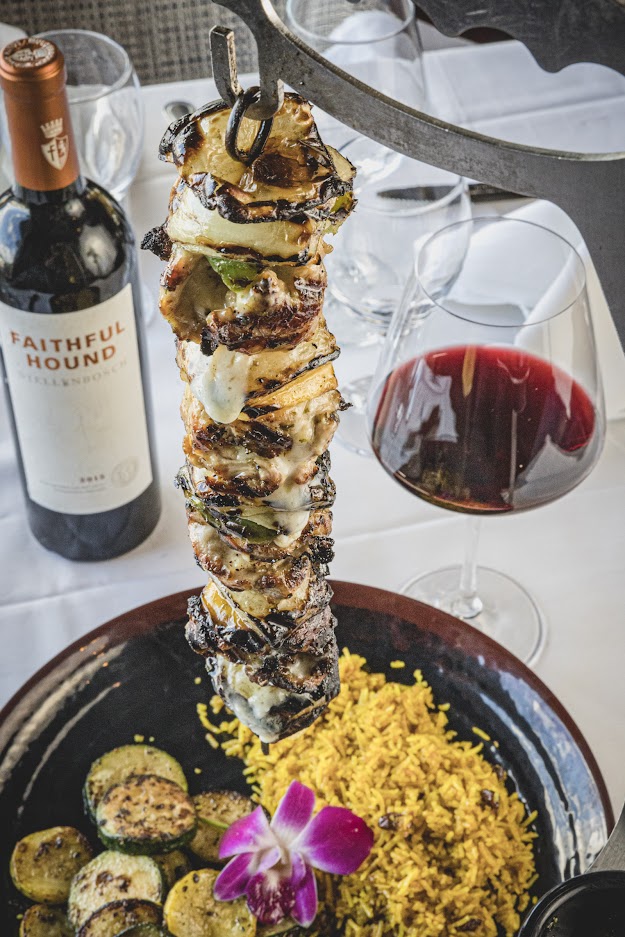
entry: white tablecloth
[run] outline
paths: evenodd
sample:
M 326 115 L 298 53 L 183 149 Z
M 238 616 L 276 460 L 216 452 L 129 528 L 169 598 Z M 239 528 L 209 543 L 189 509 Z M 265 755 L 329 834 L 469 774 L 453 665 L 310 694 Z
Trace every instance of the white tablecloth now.
M 523 516 L 495 518 L 484 523 L 480 560 L 517 578 L 530 590 L 549 621 L 549 642 L 535 669 L 576 719 L 596 755 L 616 806 L 625 798 L 625 683 L 622 667 L 625 657 L 625 421 L 612 421 L 601 462 L 587 481 L 562 501 Z M 179 590 L 199 586 L 204 578 L 193 562 L 180 495 L 171 482 L 181 460 L 180 386 L 169 327 L 154 314 L 148 326 L 151 377 L 156 415 L 156 436 L 164 506 L 161 519 L 153 535 L 135 551 L 107 563 L 75 564 L 47 552 L 36 543 L 27 530 L 4 403 L 0 400 L 0 704 L 4 703 L 26 678 L 70 641 L 129 608 Z M 487 49 L 461 48 L 432 53 L 431 68 L 440 76 L 441 69 L 458 89 L 466 121 L 491 132 L 553 145 L 574 142 L 576 149 L 624 148 L 625 83 L 605 70 L 578 66 L 556 77 L 542 74 L 522 47 L 508 44 Z M 394 589 L 413 573 L 461 560 L 464 518 L 429 506 L 405 492 L 371 459 L 360 458 L 333 443 L 333 475 L 339 492 L 335 510 L 336 559 L 331 567 L 333 577 Z M 216 96 L 210 81 L 144 88 L 147 113 L 146 151 L 130 196 L 130 213 L 138 233 L 164 220 L 172 172 L 156 158 L 156 146 L 166 123 L 160 109 L 165 102 L 182 97 L 197 105 Z M 339 375 L 344 380 L 362 373 L 362 354 L 347 348 L 340 362 Z M 155 297 L 161 264 L 145 252 L 141 257 L 142 275 Z

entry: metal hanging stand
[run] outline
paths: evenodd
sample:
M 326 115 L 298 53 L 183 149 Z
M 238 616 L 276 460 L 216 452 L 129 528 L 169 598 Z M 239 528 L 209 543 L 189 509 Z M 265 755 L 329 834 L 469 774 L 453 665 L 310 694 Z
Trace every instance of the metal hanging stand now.
M 253 32 L 258 50 L 260 80 L 259 91 L 246 103 L 245 116 L 260 121 L 271 119 L 283 104 L 283 82 L 358 132 L 412 158 L 523 195 L 546 199 L 560 206 L 578 226 L 594 262 L 621 340 L 625 348 L 625 153 L 580 153 L 535 148 L 489 137 L 437 119 L 380 94 L 322 58 L 288 30 L 270 0 L 214 0 L 239 15 Z M 525 43 L 542 67 L 553 72 L 571 63 L 583 61 L 601 63 L 625 74 L 625 2 L 621 0 L 571 0 L 565 5 L 555 0 L 535 0 L 530 6 L 511 0 L 419 0 L 439 30 L 454 36 L 473 26 L 495 26 Z M 215 78 L 220 95 L 232 106 L 242 93 L 236 74 L 233 34 L 218 26 L 211 34 Z

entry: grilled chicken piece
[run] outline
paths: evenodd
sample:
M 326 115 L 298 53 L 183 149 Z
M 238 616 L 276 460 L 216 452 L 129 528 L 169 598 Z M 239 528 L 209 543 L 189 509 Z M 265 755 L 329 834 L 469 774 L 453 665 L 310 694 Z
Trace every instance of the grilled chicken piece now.
M 303 267 L 280 267 L 276 270 L 238 262 L 226 262 L 219 258 L 208 258 L 203 254 L 176 244 L 171 251 L 168 264 L 161 278 L 160 308 L 178 338 L 198 342 L 204 340 L 206 349 L 214 350 L 220 344 L 232 350 L 240 350 L 252 353 L 272 348 L 291 348 L 312 335 L 317 327 L 326 283 L 325 269 L 318 260 Z
M 307 727 L 322 713 L 341 688 L 338 672 L 338 648 L 334 635 L 321 657 L 303 653 L 288 655 L 275 653 L 250 656 L 246 663 L 234 663 L 220 654 L 207 659 L 206 667 L 216 689 L 234 714 L 266 743 L 275 742 Z
M 187 386 L 183 399 L 181 411 L 187 434 L 183 443 L 189 462 L 206 470 L 206 477 L 222 490 L 231 483 L 237 487 L 244 478 L 247 487 L 266 494 L 289 481 L 301 484 L 316 474 L 316 459 L 327 450 L 338 425 L 337 411 L 341 403 L 341 398 L 337 391 L 331 391 L 317 398 L 287 409 L 271 411 L 254 419 L 244 418 L 229 424 L 218 423 L 209 419 L 202 405 Z
M 291 590 L 318 574 L 320 569 L 327 569 L 327 564 L 333 557 L 332 541 L 324 537 L 300 538 L 290 552 L 284 551 L 280 559 L 261 559 L 242 551 L 233 548 L 221 538 L 214 527 L 202 519 L 194 512 L 189 513 L 189 535 L 198 565 L 212 574 L 227 587 L 236 590 L 246 590 L 253 589 L 275 601 L 287 596 Z
M 327 508 L 309 512 L 269 512 L 263 513 L 241 512 L 237 513 L 207 508 L 200 499 L 191 497 L 185 501 L 189 524 L 204 523 L 213 529 L 225 548 L 248 555 L 252 561 L 274 562 L 308 553 L 317 562 L 329 563 L 332 557 L 332 541 L 330 537 L 332 526 L 332 512 Z M 207 534 L 201 537 L 203 548 L 208 548 L 213 536 Z M 224 553 L 220 547 L 219 554 Z
M 187 495 L 186 478 L 190 483 L 193 493 L 209 506 L 220 508 L 268 508 L 278 512 L 299 512 L 332 505 L 335 497 L 335 485 L 329 477 L 329 456 L 325 453 L 315 461 L 316 470 L 310 479 L 301 485 L 290 479 L 264 496 L 258 497 L 253 491 L 250 495 L 245 493 L 246 485 L 245 479 L 240 480 L 235 484 L 235 478 L 229 486 L 213 483 L 213 479 L 206 469 L 187 461 L 184 476 L 179 473 L 177 483 Z
M 161 277 L 161 286 L 159 304 L 161 313 L 171 326 L 177 338 L 184 340 L 201 341 L 201 334 L 210 310 L 224 307 L 228 290 L 221 277 L 201 253 L 193 252 L 177 244 L 172 247 L 167 266 Z
M 213 310 L 207 318 L 202 334 L 203 346 L 212 351 L 220 344 L 232 350 L 244 351 L 250 354 L 273 348 L 291 349 L 310 338 L 318 327 L 323 301 L 323 294 L 327 281 L 325 269 L 321 263 L 311 263 L 304 267 L 284 267 L 279 273 L 267 268 L 248 286 L 228 293 L 225 307 Z

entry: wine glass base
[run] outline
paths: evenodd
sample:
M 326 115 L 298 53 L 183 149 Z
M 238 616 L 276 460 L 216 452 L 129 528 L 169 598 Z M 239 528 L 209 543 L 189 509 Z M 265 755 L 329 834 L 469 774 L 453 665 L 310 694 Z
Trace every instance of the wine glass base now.
M 344 447 L 361 456 L 369 457 L 373 456 L 368 429 L 366 406 L 372 379 L 370 375 L 353 381 L 341 387 L 341 393 L 346 402 L 351 404 L 350 408 L 341 413 L 339 427 L 336 434 L 336 438 Z
M 546 638 L 546 631 L 544 619 L 530 595 L 513 579 L 491 568 L 478 567 L 477 577 L 478 593 L 483 607 L 477 614 L 463 619 L 499 643 L 528 665 L 535 663 L 544 647 Z M 403 585 L 399 592 L 461 618 L 454 606 L 458 600 L 458 590 L 461 572 L 461 566 L 452 566 L 413 578 Z

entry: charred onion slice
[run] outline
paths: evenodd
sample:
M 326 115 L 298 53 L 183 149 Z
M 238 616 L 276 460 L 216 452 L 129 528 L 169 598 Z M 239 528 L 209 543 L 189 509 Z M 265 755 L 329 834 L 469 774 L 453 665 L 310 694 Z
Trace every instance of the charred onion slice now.
M 164 229 L 171 240 L 192 246 L 196 249 L 209 248 L 208 253 L 264 263 L 287 262 L 302 264 L 329 250 L 323 241 L 326 225 L 304 215 L 288 220 L 271 221 L 261 225 L 240 225 L 225 218 L 215 209 L 207 209 L 200 201 L 195 191 L 180 178 L 171 192 L 169 215 Z
M 194 341 L 177 341 L 177 362 L 184 380 L 188 382 L 195 397 L 199 399 L 211 417 L 211 388 L 217 381 L 228 382 L 232 373 L 232 393 L 239 395 L 241 405 L 234 417 L 228 420 L 221 418 L 220 422 L 232 422 L 255 397 L 265 398 L 300 376 L 335 359 L 339 353 L 334 336 L 325 328 L 325 323 L 321 318 L 318 328 L 308 341 L 301 342 L 293 350 L 274 349 L 247 355 L 242 352 L 231 351 L 221 346 L 211 355 L 205 355 Z
M 310 104 L 297 94 L 286 94 L 284 108 L 275 116 L 269 137 L 260 156 L 248 167 L 231 158 L 223 146 L 229 111 L 225 105 L 211 105 L 184 118 L 171 126 L 162 141 L 160 155 L 177 166 L 180 176 L 195 192 L 205 208 L 218 211 L 223 218 L 238 224 L 284 220 L 303 215 L 316 219 L 327 217 L 332 210 L 336 199 L 351 191 L 355 168 L 343 156 L 321 141 L 312 116 Z M 243 120 L 240 135 L 240 145 L 248 146 L 255 131 L 255 122 Z
M 294 619 L 287 615 L 271 614 L 265 618 L 258 618 L 247 613 L 236 605 L 232 595 L 212 577 L 200 596 L 190 597 L 188 605 L 189 621 L 187 627 L 187 638 L 195 651 L 203 656 L 221 653 L 233 661 L 245 659 L 246 654 L 261 652 L 264 647 L 290 653 L 302 651 L 312 654 L 322 654 L 336 625 L 328 604 L 314 608 Z

